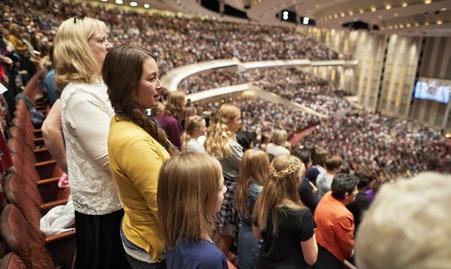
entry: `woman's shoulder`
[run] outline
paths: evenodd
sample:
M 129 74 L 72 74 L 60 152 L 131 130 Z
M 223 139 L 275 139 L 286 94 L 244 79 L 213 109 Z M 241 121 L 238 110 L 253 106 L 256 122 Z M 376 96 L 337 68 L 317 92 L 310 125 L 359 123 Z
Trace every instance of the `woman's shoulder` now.
M 227 261 L 225 256 L 212 242 L 205 240 L 201 240 L 196 242 L 187 242 L 178 244 L 174 250 L 167 253 L 168 262 L 177 267 L 173 268 L 227 268 Z M 183 254 L 183 264 L 173 264 L 174 261 L 175 263 L 178 259 L 175 257 L 180 255 L 181 257 Z M 192 265 L 193 267 L 187 266 Z

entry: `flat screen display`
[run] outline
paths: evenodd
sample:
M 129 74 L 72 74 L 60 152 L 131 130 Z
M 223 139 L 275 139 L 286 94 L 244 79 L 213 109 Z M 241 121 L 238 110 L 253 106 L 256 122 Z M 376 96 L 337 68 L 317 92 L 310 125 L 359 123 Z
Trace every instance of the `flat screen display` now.
M 442 103 L 448 103 L 449 101 L 451 85 L 451 81 L 447 80 L 443 80 L 431 78 L 419 78 L 415 85 L 414 98 L 434 101 Z

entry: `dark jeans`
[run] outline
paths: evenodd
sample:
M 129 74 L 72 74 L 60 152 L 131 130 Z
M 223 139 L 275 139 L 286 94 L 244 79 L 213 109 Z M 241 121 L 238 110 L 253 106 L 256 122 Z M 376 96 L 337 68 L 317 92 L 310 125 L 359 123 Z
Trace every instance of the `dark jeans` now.
M 132 268 L 133 269 L 166 269 L 165 260 L 162 261 L 158 263 L 147 263 L 136 259 L 126 253 L 126 256 L 128 261 Z

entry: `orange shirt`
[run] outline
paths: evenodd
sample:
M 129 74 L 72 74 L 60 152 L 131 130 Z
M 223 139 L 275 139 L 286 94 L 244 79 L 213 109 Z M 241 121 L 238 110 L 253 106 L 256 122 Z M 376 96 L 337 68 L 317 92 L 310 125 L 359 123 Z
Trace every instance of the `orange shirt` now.
M 314 218 L 317 227 L 316 234 L 316 238 L 319 245 L 326 249 L 339 260 L 342 261 L 347 258 L 351 257 L 354 244 L 354 221 L 352 213 L 347 209 L 343 203 L 333 197 L 331 192 L 327 192 L 320 201 L 315 211 Z

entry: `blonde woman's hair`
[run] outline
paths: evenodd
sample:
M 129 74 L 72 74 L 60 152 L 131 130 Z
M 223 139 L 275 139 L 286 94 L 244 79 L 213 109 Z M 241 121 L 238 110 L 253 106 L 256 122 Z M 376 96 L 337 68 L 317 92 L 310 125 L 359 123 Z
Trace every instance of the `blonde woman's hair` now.
M 196 115 L 194 116 L 190 116 L 187 121 L 185 126 L 185 130 L 182 137 L 182 151 L 186 151 L 186 146 L 188 142 L 191 138 L 193 138 L 195 132 L 205 127 L 205 120 L 200 116 Z
M 272 142 L 277 145 L 282 145 L 287 141 L 288 135 L 286 131 L 282 129 L 275 129 L 272 133 Z
M 213 156 L 220 159 L 225 157 L 229 157 L 232 153 L 230 145 L 230 141 L 235 140 L 235 133 L 230 130 L 229 126 L 233 119 L 239 117 L 241 112 L 239 108 L 233 105 L 229 104 L 223 104 L 219 109 L 216 114 L 213 122 L 208 129 L 208 133 L 207 138 L 205 142 L 205 148 L 208 153 Z
M 214 221 L 214 211 L 217 201 L 218 193 L 222 188 L 222 171 L 220 163 L 214 158 L 204 153 L 185 152 L 177 155 L 165 162 L 160 171 L 157 195 L 157 199 L 159 211 L 159 218 L 164 237 L 166 242 L 166 246 L 170 249 L 174 248 L 181 240 L 197 241 L 211 234 Z
M 97 29 L 102 29 L 107 30 L 105 23 L 96 19 L 86 17 L 82 19 L 76 18 L 67 19 L 59 26 L 56 34 L 55 43 L 54 54 L 56 74 L 56 84 L 59 89 L 63 89 L 69 82 L 73 81 L 89 83 L 93 83 L 100 78 L 100 72 L 101 68 L 93 55 L 88 43 L 89 40 Z
M 177 117 L 178 120 L 183 120 L 184 116 L 185 109 L 186 103 L 186 95 L 184 92 L 180 91 L 173 91 L 168 94 L 165 105 L 165 110 L 169 112 L 171 114 Z
M 402 179 L 392 184 L 387 183 L 382 186 L 362 221 L 359 227 L 356 238 L 356 260 L 359 269 L 402 269 L 406 268 L 413 269 L 442 269 L 449 268 L 451 261 L 450 251 L 451 247 L 451 216 L 449 208 L 451 204 L 451 175 L 427 172 L 422 173 L 411 179 Z
M 269 175 L 270 168 L 270 164 L 268 156 L 266 153 L 260 150 L 255 150 L 251 149 L 244 152 L 240 166 L 239 175 L 236 188 L 236 207 L 239 213 L 243 216 L 247 216 L 249 213 L 248 211 L 247 198 L 249 191 L 249 187 L 251 180 L 255 181 L 260 185 L 264 186 L 266 182 Z
M 265 185 L 262 192 L 257 200 L 254 211 L 254 223 L 257 223 L 258 228 L 262 231 L 268 226 L 269 215 L 271 216 L 272 222 L 273 232 L 276 233 L 278 225 L 278 211 L 277 209 L 283 206 L 296 209 L 304 207 L 300 199 L 297 191 L 299 184 L 299 174 L 303 175 L 305 172 L 305 166 L 297 157 L 289 155 L 282 155 L 276 157 L 271 163 L 269 179 Z

